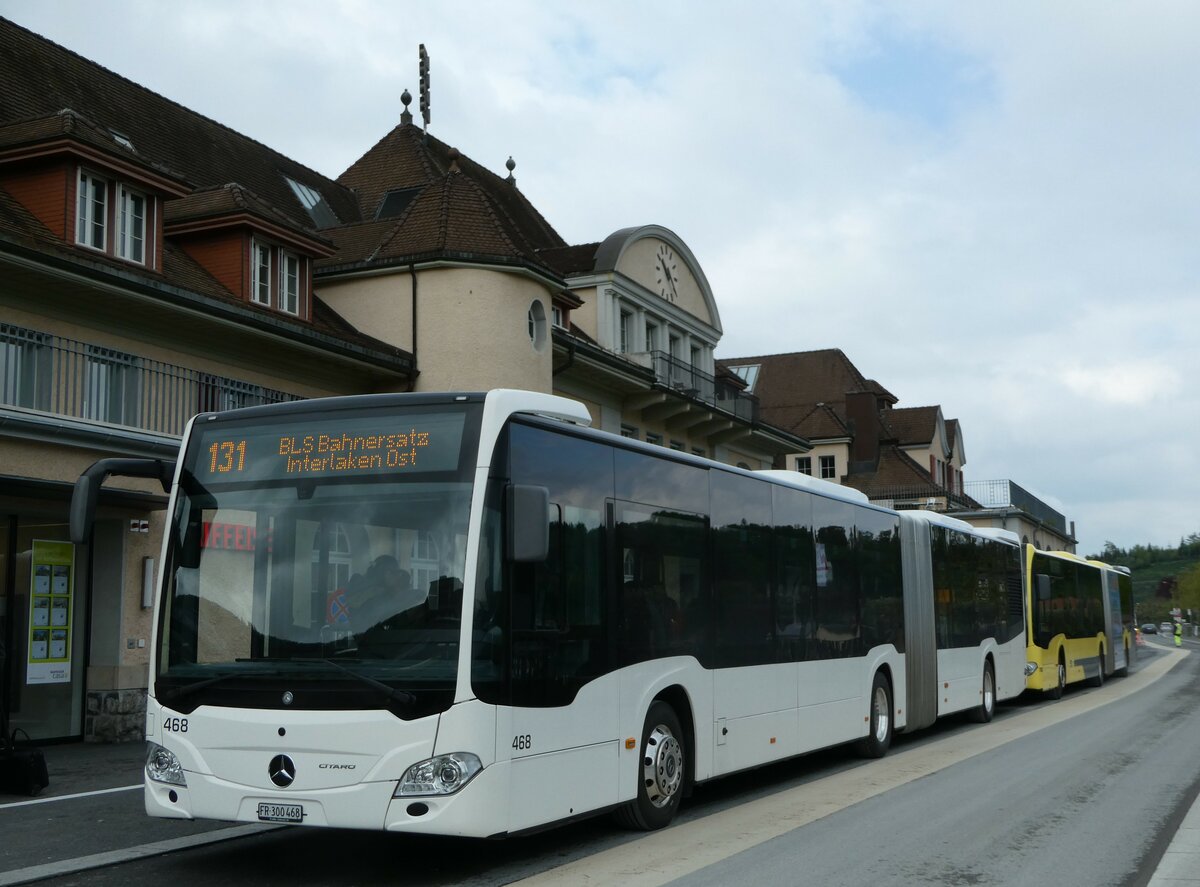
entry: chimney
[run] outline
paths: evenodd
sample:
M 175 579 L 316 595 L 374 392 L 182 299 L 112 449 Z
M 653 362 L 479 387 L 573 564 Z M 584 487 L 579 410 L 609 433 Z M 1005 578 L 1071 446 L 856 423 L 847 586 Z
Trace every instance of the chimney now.
M 880 429 L 878 419 L 876 395 L 868 391 L 848 392 L 846 396 L 846 417 L 852 436 L 848 474 L 870 473 L 878 468 Z

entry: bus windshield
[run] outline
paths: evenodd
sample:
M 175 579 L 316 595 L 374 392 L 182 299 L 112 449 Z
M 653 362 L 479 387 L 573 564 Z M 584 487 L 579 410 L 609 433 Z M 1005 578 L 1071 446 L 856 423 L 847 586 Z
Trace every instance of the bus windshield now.
M 468 518 L 478 417 L 468 405 L 449 409 L 423 407 L 420 415 L 371 412 L 271 416 L 268 424 L 218 423 L 193 433 L 181 473 L 160 622 L 155 690 L 159 702 L 186 713 L 201 704 L 254 708 L 347 709 L 387 708 L 405 719 L 444 710 L 452 700 L 456 678 Z

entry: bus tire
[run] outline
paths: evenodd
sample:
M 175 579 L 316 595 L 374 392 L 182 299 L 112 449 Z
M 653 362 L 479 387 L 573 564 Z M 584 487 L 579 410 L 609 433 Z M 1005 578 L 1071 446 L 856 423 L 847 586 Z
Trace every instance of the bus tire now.
M 646 716 L 640 747 L 641 755 L 638 772 L 638 788 L 636 798 L 615 811 L 614 816 L 621 825 L 627 828 L 647 831 L 661 829 L 670 823 L 678 810 L 684 789 L 687 765 L 683 731 L 678 717 L 670 704 L 657 699 L 651 705 Z
M 1051 700 L 1056 700 L 1061 698 L 1065 689 L 1066 681 L 1066 670 L 1065 661 L 1061 652 L 1057 661 L 1056 678 L 1056 682 L 1054 687 L 1047 691 L 1047 695 Z
M 1098 657 L 1098 663 L 1097 673 L 1088 680 L 1088 685 L 1092 687 L 1098 688 L 1103 686 L 1105 678 L 1104 671 L 1104 654 L 1103 647 L 1100 647 Z
M 985 662 L 982 683 L 980 704 L 970 712 L 971 720 L 977 723 L 989 723 L 993 718 L 995 709 L 996 697 L 994 672 L 992 663 L 990 659 Z
M 891 685 L 883 671 L 878 671 L 875 675 L 869 701 L 869 734 L 855 744 L 855 750 L 861 756 L 867 758 L 880 758 L 886 754 L 890 746 L 894 733 L 893 726 Z

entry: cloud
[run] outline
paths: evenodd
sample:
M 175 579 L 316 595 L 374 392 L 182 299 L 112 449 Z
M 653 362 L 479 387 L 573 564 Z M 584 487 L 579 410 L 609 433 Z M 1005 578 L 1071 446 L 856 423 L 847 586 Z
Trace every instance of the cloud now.
M 1200 5 L 1157 0 L 1148 6 L 1068 2 L 1001 6 L 920 0 L 900 6 L 861 0 L 744 3 L 732 28 L 727 3 L 609 1 L 600 16 L 591 7 L 545 2 L 398 4 L 212 0 L 162 11 L 152 0 L 107 4 L 0 0 L 2 14 L 326 173 L 335 176 L 399 122 L 401 90 L 416 92 L 416 47 L 424 42 L 432 58 L 434 133 L 500 174 L 512 154 L 519 187 L 570 242 L 590 242 L 628 225 L 662 223 L 690 244 L 714 288 L 726 334 L 718 355 L 839 347 L 908 405 L 938 403 L 963 425 L 970 479 L 1010 478 L 1060 503 L 1089 551 L 1104 544 L 1167 543 L 1199 528 L 1200 454 L 1190 443 L 1200 435 L 1196 329 L 1200 329 L 1199 128 L 1193 124 Z

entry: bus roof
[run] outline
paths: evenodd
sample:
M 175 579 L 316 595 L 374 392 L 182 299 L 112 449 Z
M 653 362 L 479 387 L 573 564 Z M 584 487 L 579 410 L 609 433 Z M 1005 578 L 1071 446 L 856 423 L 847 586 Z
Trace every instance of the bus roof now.
M 779 483 L 818 493 L 831 498 L 836 498 L 856 503 L 871 504 L 867 495 L 858 490 L 790 470 L 768 469 L 752 471 L 754 475 L 759 475 Z

